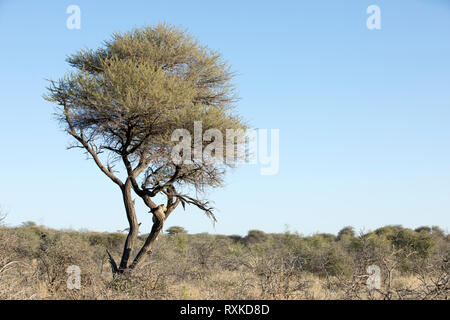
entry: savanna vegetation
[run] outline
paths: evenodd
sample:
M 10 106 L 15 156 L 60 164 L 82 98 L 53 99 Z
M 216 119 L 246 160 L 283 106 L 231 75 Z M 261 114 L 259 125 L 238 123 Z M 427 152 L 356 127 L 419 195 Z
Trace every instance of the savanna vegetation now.
M 162 233 L 169 215 L 179 207 L 196 206 L 214 220 L 214 212 L 203 191 L 222 186 L 227 169 L 234 165 L 228 161 L 243 144 L 241 139 L 228 141 L 227 132 L 231 129 L 242 133 L 248 126 L 235 110 L 236 95 L 231 81 L 234 74 L 218 53 L 200 44 L 183 30 L 166 24 L 151 27 L 137 28 L 129 32 L 116 33 L 99 48 L 82 50 L 68 57 L 67 61 L 73 69 L 61 79 L 50 82 L 45 98 L 56 105 L 56 118 L 74 143 L 68 147 L 82 150 L 106 177 L 118 187 L 117 193 L 123 200 L 128 226 L 126 233 L 102 233 L 52 230 L 29 221 L 18 227 L 0 227 L 0 299 L 449 299 L 449 236 L 438 227 L 422 227 L 414 230 L 396 226 L 387 226 L 373 231 L 356 233 L 351 227 L 345 227 L 337 234 L 315 234 L 308 237 L 293 233 L 269 234 L 252 229 L 245 237 L 203 234 L 190 235 L 181 227 L 172 227 Z M 152 228 L 149 234 L 140 234 L 135 207 L 136 200 L 144 203 L 152 215 Z M 81 272 L 80 288 L 70 288 L 68 282 L 70 266 L 77 266 Z M 196 123 L 210 133 L 209 139 L 195 139 Z M 179 130 L 194 139 L 182 139 L 185 147 L 174 154 L 182 136 L 173 134 Z M 197 147 L 211 152 L 197 154 Z
M 158 237 L 151 256 L 147 256 L 133 273 L 113 274 L 106 249 L 114 256 L 121 255 L 126 234 L 53 230 L 29 222 L 19 227 L 0 227 L 0 299 L 449 299 L 449 235 L 437 227 L 423 227 L 413 230 L 397 226 L 386 226 L 370 232 L 355 233 L 351 227 L 343 228 L 337 235 L 320 233 L 309 236 L 302 236 L 295 233 L 269 234 L 256 230 L 249 231 L 246 237 L 203 234 L 189 234 L 181 227 L 172 227 Z M 67 282 L 69 275 L 66 269 L 72 265 L 80 266 L 81 274 L 81 289 L 68 289 Z M 380 288 L 371 288 L 366 284 L 372 270 L 367 268 L 372 265 L 379 266 Z M 136 246 L 141 246 L 149 235 L 138 235 Z

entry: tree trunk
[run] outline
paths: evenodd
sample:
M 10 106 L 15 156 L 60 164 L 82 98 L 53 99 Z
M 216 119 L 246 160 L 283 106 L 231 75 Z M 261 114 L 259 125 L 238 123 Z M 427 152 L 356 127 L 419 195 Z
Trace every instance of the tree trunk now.
M 145 197 L 143 199 L 147 206 L 151 207 L 151 212 L 153 215 L 153 225 L 151 231 L 144 244 L 130 265 L 129 262 L 138 234 L 139 227 L 136 216 L 134 205 L 134 201 L 132 198 L 132 185 L 131 180 L 128 179 L 121 189 L 122 189 L 123 199 L 130 228 L 128 234 L 124 247 L 121 261 L 118 267 L 111 254 L 107 251 L 113 274 L 123 274 L 124 272 L 134 270 L 145 258 L 146 254 L 149 254 L 158 236 L 163 228 L 165 221 L 170 214 L 177 206 L 180 201 L 178 199 L 176 202 L 168 201 L 169 209 L 164 205 L 157 206 Z
M 164 205 L 159 205 L 156 209 L 152 211 L 154 218 L 153 220 L 154 222 L 152 229 L 144 244 L 132 263 L 129 268 L 132 269 L 136 268 L 137 265 L 143 261 L 146 254 L 151 253 L 151 249 L 159 234 L 163 228 L 164 223 L 166 218 L 165 213 L 167 209 Z
M 138 235 L 139 227 L 136 216 L 134 204 L 134 200 L 132 198 L 132 193 L 131 191 L 132 187 L 131 182 L 128 178 L 122 189 L 123 199 L 129 224 L 129 230 L 128 235 L 126 239 L 123 251 L 122 258 L 118 270 L 119 273 L 121 273 L 128 268 L 128 262 L 132 253 L 136 239 Z

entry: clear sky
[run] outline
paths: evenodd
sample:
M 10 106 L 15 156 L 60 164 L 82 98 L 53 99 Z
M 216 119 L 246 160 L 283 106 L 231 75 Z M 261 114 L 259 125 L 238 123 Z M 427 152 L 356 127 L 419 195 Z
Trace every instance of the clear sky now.
M 166 225 L 182 225 L 191 233 L 245 234 L 250 228 L 270 232 L 297 231 L 304 234 L 319 232 L 335 233 L 347 224 L 366 231 L 388 224 L 401 224 L 408 227 L 436 224 L 448 230 L 450 222 L 450 0 L 441 0 L 249 1 L 75 1 L 8 1 L 0 0 L 0 178 L 0 205 L 9 211 L 8 224 L 13 226 L 29 220 L 52 227 L 112 231 L 127 227 L 120 192 L 79 150 L 65 150 L 70 141 L 52 117 L 53 105 L 42 98 L 48 79 L 57 79 L 70 70 L 64 58 L 82 47 L 96 48 L 115 31 L 125 31 L 137 26 L 165 21 L 185 28 L 202 43 L 220 51 L 239 76 L 235 80 L 241 98 L 237 108 L 254 128 L 280 129 L 280 166 L 278 175 L 262 176 L 258 166 L 244 165 L 229 174 L 226 187 L 208 193 L 217 208 L 218 223 L 214 227 L 208 218 L 192 208 L 176 210 Z M 68 30 L 66 8 L 73 3 L 81 8 L 81 30 Z M 368 5 L 378 5 L 381 10 L 381 30 L 369 30 L 366 26 Z M 138 210 L 143 232 L 150 230 L 150 213 L 140 204 Z

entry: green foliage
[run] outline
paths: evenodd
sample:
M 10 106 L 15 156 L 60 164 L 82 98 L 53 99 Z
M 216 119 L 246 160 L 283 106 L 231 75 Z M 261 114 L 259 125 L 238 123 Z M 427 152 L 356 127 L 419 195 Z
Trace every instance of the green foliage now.
M 350 226 L 347 226 L 345 227 L 339 231 L 336 240 L 338 241 L 350 238 L 354 238 L 355 237 L 355 233 L 354 228 Z
M 90 244 L 94 246 L 98 245 L 106 248 L 111 249 L 119 247 L 124 241 L 126 237 L 126 235 L 119 233 L 98 233 L 90 232 L 85 235 L 86 236 Z
M 422 226 L 420 227 L 415 229 L 415 231 L 421 233 L 419 232 L 423 232 L 426 233 L 431 234 L 431 228 L 427 226 Z
M 432 225 L 431 230 L 432 235 L 434 235 L 438 237 L 445 237 L 445 233 L 443 229 L 442 229 L 438 226 L 433 226 Z
M 70 56 L 67 61 L 76 70 L 58 81 L 52 81 L 46 99 L 61 106 L 58 116 L 69 132 L 79 141 L 83 139 L 96 146 L 100 150 L 114 153 L 113 160 L 129 154 L 131 163 L 143 154 L 159 152 L 158 164 L 170 165 L 170 147 L 176 143 L 170 139 L 175 129 L 186 129 L 192 134 L 195 121 L 202 121 L 203 131 L 212 128 L 222 131 L 224 138 L 226 129 L 245 129 L 246 125 L 234 112 L 233 103 L 236 99 L 231 81 L 233 76 L 228 65 L 224 62 L 219 54 L 201 45 L 183 30 L 167 24 L 159 24 L 153 27 L 148 26 L 123 33 L 116 33 L 97 50 L 82 50 Z M 170 177 L 173 172 L 169 170 L 160 170 L 159 175 Z M 211 185 L 215 185 L 206 173 L 199 181 L 209 181 Z M 184 180 L 189 181 L 188 174 Z
M 390 237 L 396 234 L 402 230 L 403 230 L 403 227 L 400 225 L 390 225 L 388 226 L 382 227 L 375 230 L 374 232 L 378 235 L 384 235 L 388 237 Z
M 372 240 L 376 235 L 379 240 L 383 242 L 385 248 L 391 246 L 396 249 L 402 250 L 404 254 L 416 253 L 422 257 L 427 257 L 431 255 L 436 244 L 435 238 L 431 235 L 432 229 L 424 227 L 417 228 L 416 230 L 406 229 L 400 226 L 386 226 L 378 229 L 373 233 Z
M 416 232 L 423 233 L 431 234 L 438 237 L 445 237 L 445 233 L 444 230 L 437 226 L 427 227 L 429 226 L 422 226 L 420 227 L 415 229 Z
M 420 255 L 424 257 L 430 256 L 435 245 L 435 241 L 431 235 L 424 233 L 418 233 L 412 230 L 400 230 L 396 235 L 392 236 L 392 244 L 398 248 L 401 248 L 405 250 L 405 252 L 416 252 Z
M 174 247 L 178 250 L 183 251 L 186 249 L 187 243 L 187 239 L 186 234 L 180 233 L 175 235 L 174 234 L 173 241 Z
M 243 238 L 241 235 L 230 235 L 229 237 L 232 241 L 233 239 L 233 242 L 241 242 Z
M 328 242 L 331 242 L 336 240 L 336 236 L 332 234 L 326 233 L 319 233 L 315 235 L 317 236 L 315 237 L 319 237 L 323 239 Z
M 179 226 L 173 226 L 169 228 L 166 231 L 169 235 L 184 234 L 188 233 L 187 232 L 183 227 Z
M 244 241 L 246 244 L 250 244 L 259 243 L 264 241 L 268 239 L 268 237 L 263 231 L 257 230 L 250 230 L 247 235 L 244 239 Z

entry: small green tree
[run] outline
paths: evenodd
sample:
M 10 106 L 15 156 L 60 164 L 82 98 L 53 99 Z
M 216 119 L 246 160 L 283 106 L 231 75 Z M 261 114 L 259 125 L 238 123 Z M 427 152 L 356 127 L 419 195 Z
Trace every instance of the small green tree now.
M 438 226 L 432 226 L 431 229 L 431 233 L 436 236 L 441 237 L 445 237 L 445 231 Z
M 336 239 L 339 241 L 341 240 L 355 237 L 355 233 L 354 228 L 350 226 L 346 226 L 339 231 Z
M 426 234 L 431 234 L 431 228 L 427 226 L 423 226 L 416 228 L 415 231 L 420 233 L 421 232 L 428 233 Z
M 183 227 L 179 226 L 173 226 L 169 228 L 166 231 L 169 235 L 184 234 L 188 233 L 187 232 Z
M 251 244 L 263 242 L 268 239 L 268 235 L 264 232 L 260 230 L 249 230 L 247 236 L 245 237 L 245 241 L 247 244 Z
M 196 205 L 214 220 L 213 209 L 208 201 L 190 194 L 202 195 L 206 187 L 221 187 L 226 168 L 232 164 L 226 161 L 226 153 L 216 155 L 224 161 L 199 161 L 198 155 L 180 152 L 183 161 L 174 160 L 173 151 L 180 141 L 173 141 L 173 132 L 180 129 L 190 134 L 194 133 L 194 122 L 201 121 L 203 130 L 214 129 L 221 134 L 213 137 L 215 142 L 222 143 L 228 129 L 243 130 L 246 126 L 233 110 L 235 98 L 231 82 L 232 73 L 219 54 L 201 45 L 184 31 L 166 24 L 159 24 L 154 27 L 146 27 L 123 33 L 116 33 L 97 50 L 84 50 L 70 56 L 67 61 L 76 70 L 58 81 L 51 81 L 46 99 L 58 105 L 57 117 L 67 133 L 74 138 L 75 144 L 70 147 L 83 149 L 103 173 L 120 188 L 129 225 L 128 233 L 119 266 L 110 254 L 110 262 L 115 273 L 133 270 L 150 251 L 167 218 L 180 203 Z M 131 256 L 138 233 L 138 227 L 132 191 L 136 194 L 150 210 L 153 216 L 153 226 L 144 244 L 133 260 Z M 204 148 L 209 141 L 192 139 L 188 146 L 199 144 Z M 232 140 L 230 149 L 240 148 L 241 140 Z M 166 198 L 162 204 L 157 204 L 161 197 Z

